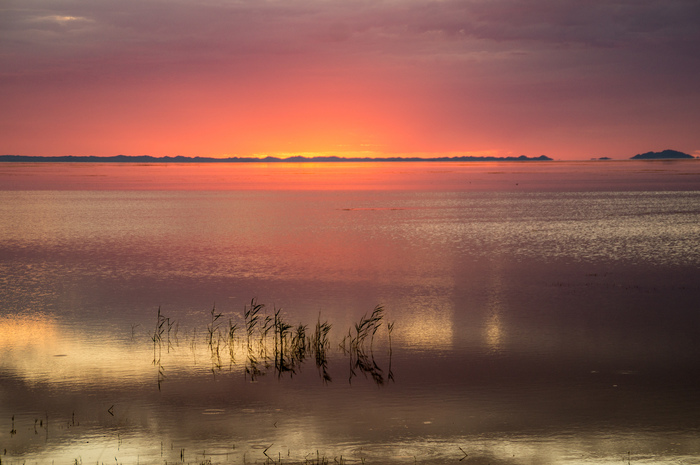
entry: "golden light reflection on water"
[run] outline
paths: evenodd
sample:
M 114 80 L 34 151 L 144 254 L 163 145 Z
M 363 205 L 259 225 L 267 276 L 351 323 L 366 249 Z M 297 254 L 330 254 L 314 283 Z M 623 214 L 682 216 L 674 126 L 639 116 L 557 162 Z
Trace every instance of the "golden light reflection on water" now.
M 396 336 L 392 336 L 399 346 L 415 349 L 428 350 L 444 350 L 452 347 L 454 339 L 454 324 L 453 320 L 454 310 L 454 303 L 445 295 L 434 295 L 420 298 L 407 299 L 400 304 L 401 312 L 401 320 L 396 331 Z
M 158 463 L 169 462 L 233 464 L 238 463 L 271 463 L 274 457 L 276 463 L 411 463 L 436 464 L 451 463 L 502 464 L 525 463 L 543 465 L 570 465 L 646 463 L 661 464 L 697 463 L 694 451 L 700 446 L 700 441 L 691 434 L 627 433 L 596 433 L 572 434 L 454 436 L 438 440 L 430 437 L 413 439 L 377 440 L 370 444 L 360 444 L 349 440 L 326 445 L 327 437 L 317 429 L 312 418 L 295 424 L 295 431 L 269 431 L 265 438 L 231 444 L 215 439 L 194 442 L 184 449 L 176 438 L 156 441 L 146 436 L 127 435 L 122 438 L 106 438 L 102 435 L 79 435 L 61 446 L 23 456 L 27 463 L 74 463 L 79 460 L 85 463 L 102 463 L 106 457 L 116 458 L 118 463 Z M 324 444 L 318 448 L 308 448 L 310 444 Z M 657 451 L 666 451 L 662 456 Z
M 486 345 L 493 351 L 499 351 L 503 342 L 504 336 L 504 332 L 500 315 L 499 313 L 492 313 L 486 321 L 484 330 Z
M 52 352 L 57 347 L 58 335 L 56 322 L 45 316 L 35 314 L 30 316 L 22 316 L 18 317 L 6 316 L 0 317 L 0 350 L 22 350 L 27 347 L 50 347 Z
M 502 350 L 505 339 L 505 331 L 504 324 L 502 320 L 503 306 L 503 298 L 504 288 L 500 271 L 496 265 L 489 283 L 489 287 L 487 301 L 488 316 L 484 322 L 483 331 L 483 337 L 487 348 L 493 352 L 498 352 Z
M 214 352 L 203 340 L 193 344 L 186 334 L 181 340 L 174 338 L 155 347 L 147 334 L 141 333 L 135 341 L 109 339 L 107 334 L 93 335 L 62 327 L 54 319 L 38 316 L 0 317 L 0 367 L 15 377 L 31 384 L 44 383 L 61 385 L 69 389 L 78 389 L 84 386 L 109 386 L 148 383 L 154 383 L 159 365 L 169 371 L 196 369 L 210 370 L 215 365 L 226 366 L 229 371 L 243 371 L 243 366 L 234 364 L 232 360 L 244 360 L 247 351 L 239 343 L 232 352 L 226 345 L 217 348 L 218 359 L 214 357 Z

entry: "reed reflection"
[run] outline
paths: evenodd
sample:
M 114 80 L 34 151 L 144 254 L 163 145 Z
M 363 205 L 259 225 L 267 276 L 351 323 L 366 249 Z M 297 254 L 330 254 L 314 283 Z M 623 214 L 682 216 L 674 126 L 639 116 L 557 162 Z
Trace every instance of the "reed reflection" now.
M 366 375 L 370 375 L 376 384 L 381 385 L 385 383 L 383 371 L 379 366 L 375 360 L 373 348 L 374 337 L 381 324 L 384 314 L 384 309 L 380 306 L 376 306 L 369 318 L 366 315 L 361 318 L 360 322 L 355 324 L 355 334 L 350 330 L 341 345 L 343 352 L 350 356 L 350 372 L 349 383 L 359 373 Z M 391 332 L 393 329 L 393 323 L 388 323 L 387 327 L 389 338 L 389 371 L 386 378 L 393 381 L 393 374 L 391 370 Z M 367 339 L 369 339 L 368 349 L 365 345 Z M 349 345 L 346 349 L 346 343 Z

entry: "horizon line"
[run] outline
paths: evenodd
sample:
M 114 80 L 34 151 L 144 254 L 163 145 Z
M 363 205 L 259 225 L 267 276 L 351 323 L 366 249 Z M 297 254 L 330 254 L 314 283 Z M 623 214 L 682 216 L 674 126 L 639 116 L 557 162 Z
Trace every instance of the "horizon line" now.
M 313 156 L 309 157 L 298 155 L 285 158 L 271 156 L 261 157 L 230 157 L 222 158 L 194 156 L 190 157 L 180 155 L 156 157 L 149 155 L 81 156 L 67 155 L 61 156 L 0 155 L 0 162 L 94 162 L 98 163 L 121 162 L 185 163 L 255 163 L 278 162 L 410 162 L 451 161 L 553 161 L 553 159 L 545 155 L 530 157 L 524 155 L 499 157 L 495 156 L 450 156 L 428 157 L 352 157 L 330 156 Z

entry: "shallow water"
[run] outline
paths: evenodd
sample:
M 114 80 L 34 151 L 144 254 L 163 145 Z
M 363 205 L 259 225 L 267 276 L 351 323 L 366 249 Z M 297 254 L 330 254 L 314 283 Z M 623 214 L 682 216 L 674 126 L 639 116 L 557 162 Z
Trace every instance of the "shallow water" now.
M 261 463 L 265 462 L 430 463 L 700 463 L 700 373 L 698 369 L 700 314 L 700 165 L 694 161 L 673 163 L 380 163 L 296 165 L 161 165 L 1 164 L 0 169 L 0 444 L 2 463 Z M 276 348 L 274 328 L 261 335 L 265 317 L 276 312 L 293 327 L 304 324 L 310 337 L 318 321 L 332 324 L 323 355 L 308 348 L 303 356 Z M 373 338 L 354 346 L 355 326 L 379 304 L 385 309 Z M 265 306 L 248 338 L 244 312 L 254 299 Z M 167 321 L 156 338 L 159 308 Z

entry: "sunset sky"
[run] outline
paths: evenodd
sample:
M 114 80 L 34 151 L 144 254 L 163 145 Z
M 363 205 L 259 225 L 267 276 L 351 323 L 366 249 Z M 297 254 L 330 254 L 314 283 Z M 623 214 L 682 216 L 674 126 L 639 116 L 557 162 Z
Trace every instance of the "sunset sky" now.
M 700 3 L 696 0 L 390 0 L 174 0 L 3 0 L 0 11 L 0 154 L 39 155 L 267 156 L 336 155 L 346 156 L 547 155 L 555 159 L 628 158 L 636 153 L 669 148 L 700 156 Z

